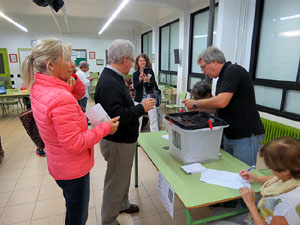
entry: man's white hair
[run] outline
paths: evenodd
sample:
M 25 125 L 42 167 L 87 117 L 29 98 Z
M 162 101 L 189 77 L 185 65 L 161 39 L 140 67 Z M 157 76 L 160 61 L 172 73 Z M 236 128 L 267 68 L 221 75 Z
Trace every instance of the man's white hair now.
M 108 53 L 107 51 L 108 57 L 108 64 L 121 64 L 123 61 L 123 59 L 125 56 L 132 57 L 130 58 L 134 57 L 134 46 L 130 41 L 121 39 L 116 39 L 118 40 L 113 41 L 109 47 L 108 48 Z

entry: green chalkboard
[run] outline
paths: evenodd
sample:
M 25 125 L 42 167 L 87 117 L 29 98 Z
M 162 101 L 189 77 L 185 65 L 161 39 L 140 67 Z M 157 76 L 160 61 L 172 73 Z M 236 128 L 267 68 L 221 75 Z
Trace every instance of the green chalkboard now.
M 87 50 L 85 49 L 72 49 L 72 61 L 73 59 L 77 67 L 78 65 L 79 67 L 80 62 L 83 61 L 87 61 Z

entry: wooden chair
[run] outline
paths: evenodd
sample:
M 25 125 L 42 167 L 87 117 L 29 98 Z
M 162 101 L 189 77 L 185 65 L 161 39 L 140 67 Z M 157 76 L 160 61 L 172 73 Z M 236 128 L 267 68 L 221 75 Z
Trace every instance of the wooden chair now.
M 19 114 L 19 109 L 18 105 L 20 104 L 22 110 L 23 106 L 21 102 L 21 99 L 20 98 L 8 97 L 4 99 L 3 99 L 2 103 L 6 109 L 7 113 L 9 110 L 11 106 L 14 111 L 14 106 L 16 106 L 18 114 Z M 7 94 L 13 93 L 14 92 L 18 92 L 18 89 L 6 89 Z M 3 110 L 2 111 L 3 113 Z

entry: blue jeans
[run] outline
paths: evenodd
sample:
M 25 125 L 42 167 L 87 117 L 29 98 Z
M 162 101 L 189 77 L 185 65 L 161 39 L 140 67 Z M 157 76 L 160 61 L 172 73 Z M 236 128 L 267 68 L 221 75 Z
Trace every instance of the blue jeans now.
M 56 180 L 56 183 L 62 188 L 64 197 L 66 202 L 66 207 L 67 209 L 66 214 L 65 225 L 85 225 L 88 217 L 88 212 L 90 193 L 90 179 L 89 173 L 82 177 L 76 179 L 68 180 Z
M 86 97 L 81 98 L 83 99 L 78 100 L 78 104 L 82 107 L 84 112 L 86 112 L 87 100 L 89 99 Z
M 235 157 L 244 162 L 250 166 L 256 165 L 256 160 L 258 151 L 261 146 L 262 141 L 264 138 L 264 134 L 260 135 L 253 135 L 250 137 L 239 139 L 229 139 L 224 136 L 223 139 L 223 147 L 225 151 L 226 151 Z

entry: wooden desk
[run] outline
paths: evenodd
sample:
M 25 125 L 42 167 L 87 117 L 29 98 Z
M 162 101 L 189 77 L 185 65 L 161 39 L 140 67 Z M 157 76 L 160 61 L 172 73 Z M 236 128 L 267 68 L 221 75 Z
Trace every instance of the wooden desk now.
M 5 103 L 4 99 L 15 98 L 17 98 L 19 103 L 21 106 L 22 110 L 26 110 L 25 106 L 22 103 L 21 98 L 25 97 L 29 97 L 30 96 L 30 92 L 28 90 L 24 90 L 24 91 L 13 92 L 9 92 L 6 94 L 0 94 L 0 101 L 2 109 L 2 112 L 3 116 L 6 111 L 5 107 Z
M 16 92 L 10 92 L 6 94 L 0 94 L 0 98 L 15 98 L 28 97 L 30 96 L 30 92 L 28 91 L 20 91 Z
M 161 132 L 147 133 L 140 133 L 138 141 L 140 145 L 156 167 L 161 172 L 175 192 L 185 208 L 186 216 L 186 224 L 189 225 L 199 224 L 220 219 L 245 212 L 248 209 L 237 210 L 236 212 L 232 212 L 217 216 L 206 218 L 201 220 L 193 221 L 191 215 L 190 210 L 193 209 L 211 205 L 235 199 L 241 198 L 240 192 L 236 189 L 227 188 L 220 186 L 208 184 L 200 181 L 201 173 L 193 174 L 187 174 L 180 168 L 183 164 L 176 160 L 171 154 L 169 150 L 165 150 L 161 147 L 169 146 L 169 141 L 161 137 L 168 133 L 165 131 L 159 131 Z M 248 170 L 249 166 L 221 149 L 221 156 L 218 161 L 203 164 L 205 167 L 218 170 L 222 170 L 239 173 L 243 168 Z M 252 188 L 257 192 L 259 192 L 261 185 L 259 184 L 251 184 Z M 252 172 L 258 175 L 262 175 L 258 171 L 252 170 Z

